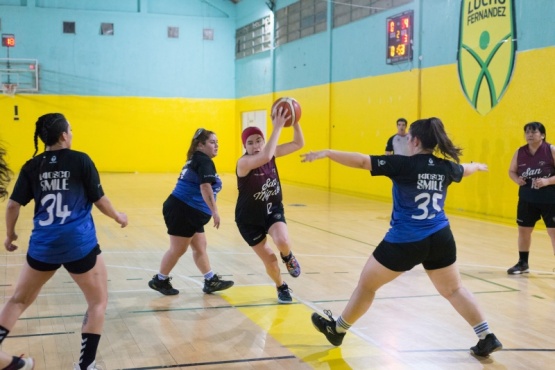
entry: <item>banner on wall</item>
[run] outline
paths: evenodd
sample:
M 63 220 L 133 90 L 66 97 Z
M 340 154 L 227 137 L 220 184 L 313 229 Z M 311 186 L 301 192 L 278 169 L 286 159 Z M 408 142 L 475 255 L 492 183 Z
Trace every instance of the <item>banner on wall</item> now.
M 516 25 L 514 13 L 514 0 L 461 0 L 461 7 L 458 58 L 458 74 L 463 92 L 470 103 L 480 114 L 485 115 L 499 103 L 510 82 L 515 62 L 516 48 Z

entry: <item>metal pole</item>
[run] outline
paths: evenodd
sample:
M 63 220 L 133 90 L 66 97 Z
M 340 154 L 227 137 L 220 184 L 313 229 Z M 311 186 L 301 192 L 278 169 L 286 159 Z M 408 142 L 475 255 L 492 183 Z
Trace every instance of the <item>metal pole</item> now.
M 7 83 L 10 84 L 10 61 L 9 52 L 10 48 L 8 45 L 7 50 Z

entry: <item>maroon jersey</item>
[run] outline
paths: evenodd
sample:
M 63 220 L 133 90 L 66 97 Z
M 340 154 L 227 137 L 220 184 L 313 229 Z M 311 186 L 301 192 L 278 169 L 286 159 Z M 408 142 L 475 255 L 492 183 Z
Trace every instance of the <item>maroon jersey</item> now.
M 257 168 L 252 170 L 245 177 L 237 177 L 238 189 L 238 199 L 235 212 L 235 222 L 245 224 L 264 225 L 267 215 L 271 214 L 271 210 L 277 206 L 281 206 L 282 198 L 281 186 L 277 168 L 275 162 L 275 156 L 269 162 Z
M 538 189 L 534 187 L 532 179 L 541 178 L 548 178 L 555 175 L 555 165 L 550 144 L 543 142 L 534 154 L 530 153 L 528 145 L 524 145 L 518 149 L 517 160 L 517 175 L 526 180 L 526 185 L 519 187 L 519 196 L 522 200 L 533 203 L 542 203 L 555 204 L 555 185 L 546 186 Z

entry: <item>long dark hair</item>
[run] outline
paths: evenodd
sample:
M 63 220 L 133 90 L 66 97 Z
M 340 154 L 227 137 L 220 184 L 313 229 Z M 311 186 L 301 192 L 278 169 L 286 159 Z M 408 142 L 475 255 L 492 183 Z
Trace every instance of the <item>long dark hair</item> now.
M 60 113 L 49 113 L 38 118 L 34 135 L 35 153 L 34 151 L 33 157 L 38 153 L 38 138 L 47 146 L 51 146 L 57 143 L 60 137 L 63 133 L 68 131 L 69 124 L 65 117 Z
M 197 149 L 197 148 L 200 143 L 205 144 L 208 139 L 209 139 L 211 135 L 215 134 L 213 131 L 207 130 L 203 128 L 200 128 L 196 130 L 196 131 L 191 142 L 187 155 L 187 160 L 190 160 Z
M 6 162 L 5 159 L 6 152 L 5 149 L 0 147 L 0 198 L 5 198 L 8 194 L 7 187 L 11 180 L 12 171 L 11 171 Z
M 462 149 L 454 145 L 447 135 L 442 121 L 439 118 L 433 117 L 431 118 L 418 120 L 412 123 L 409 130 L 411 137 L 417 137 L 421 142 L 423 149 L 426 149 L 434 151 L 438 150 L 444 157 L 452 159 L 458 163 L 460 162 L 459 156 L 462 156 Z

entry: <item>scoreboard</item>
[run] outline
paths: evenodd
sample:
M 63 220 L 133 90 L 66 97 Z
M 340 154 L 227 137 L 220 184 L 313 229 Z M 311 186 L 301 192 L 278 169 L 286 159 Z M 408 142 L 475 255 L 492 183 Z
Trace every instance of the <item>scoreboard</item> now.
M 15 36 L 12 34 L 2 34 L 2 46 L 7 47 L 14 47 L 15 45 Z
M 387 64 L 393 64 L 405 61 L 412 60 L 413 56 L 412 50 L 413 34 L 413 12 L 412 10 L 387 18 L 386 29 L 387 40 L 386 61 Z

